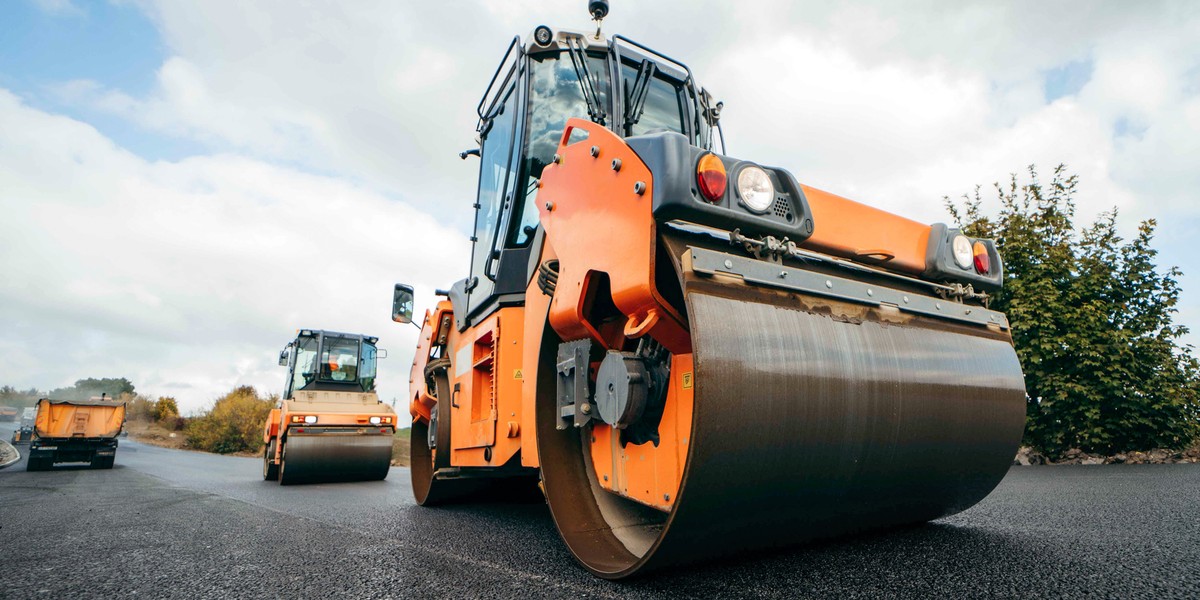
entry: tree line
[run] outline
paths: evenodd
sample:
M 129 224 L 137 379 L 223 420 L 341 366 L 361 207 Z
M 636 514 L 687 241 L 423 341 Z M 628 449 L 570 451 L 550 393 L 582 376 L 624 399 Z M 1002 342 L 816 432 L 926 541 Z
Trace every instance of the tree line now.
M 1200 436 L 1200 369 L 1192 347 L 1180 341 L 1189 329 L 1175 322 L 1180 295 L 1179 268 L 1159 268 L 1152 244 L 1156 222 L 1153 218 L 1140 223 L 1133 239 L 1125 240 L 1117 232 L 1117 209 L 1106 212 L 1085 228 L 1075 224 L 1078 177 L 1059 165 L 1048 183 L 1041 182 L 1036 167 L 1029 167 L 1023 181 L 1013 174 L 1007 182 L 993 185 L 1000 209 L 993 215 L 984 214 L 980 187 L 959 202 L 946 200 L 947 209 L 968 236 L 994 239 L 1004 263 L 1004 289 L 993 296 L 990 306 L 1007 314 L 1011 323 L 1014 344 L 1024 372 L 1027 391 L 1026 444 L 1056 457 L 1073 448 L 1100 454 L 1155 448 L 1180 449 L 1194 444 Z
M 994 239 L 1003 260 L 1004 288 L 990 299 L 990 306 L 1009 315 L 1014 345 L 1025 375 L 1027 402 L 1025 443 L 1055 458 L 1073 447 L 1090 453 L 1108 454 L 1136 450 L 1186 448 L 1200 440 L 1200 368 L 1193 348 L 1180 340 L 1189 330 L 1175 321 L 1180 297 L 1179 268 L 1160 268 L 1153 242 L 1156 220 L 1142 221 L 1133 239 L 1125 240 L 1118 233 L 1115 207 L 1084 228 L 1075 224 L 1078 177 L 1059 165 L 1048 183 L 1041 182 L 1036 167 L 1029 167 L 1023 180 L 1014 175 L 993 187 L 1000 209 L 994 214 L 985 214 L 981 187 L 957 201 L 945 199 L 946 209 L 968 236 Z M 129 399 L 130 418 L 154 420 L 185 432 L 190 446 L 216 452 L 258 451 L 261 447 L 261 426 L 278 396 L 260 397 L 252 387 L 242 386 L 217 399 L 211 409 L 196 417 L 181 418 L 174 398 L 149 399 L 136 394 L 133 384 L 124 378 L 85 379 L 44 394 L 36 390 L 19 391 L 9 386 L 0 387 L 0 405 L 30 406 L 40 397 L 85 398 L 102 394 Z

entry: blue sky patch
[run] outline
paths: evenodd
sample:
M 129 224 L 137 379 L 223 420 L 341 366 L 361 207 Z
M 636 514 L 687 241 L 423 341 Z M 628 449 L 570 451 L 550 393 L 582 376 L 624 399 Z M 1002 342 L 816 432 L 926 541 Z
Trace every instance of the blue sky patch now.
M 1047 104 L 1060 98 L 1077 94 L 1091 78 L 1094 70 L 1094 62 L 1090 59 L 1080 61 L 1073 61 L 1045 72 L 1043 87 L 1044 95 Z
M 176 160 L 203 152 L 205 146 L 197 142 L 151 132 L 119 116 L 107 114 L 80 103 L 64 103 L 52 90 L 66 82 L 77 80 L 94 80 L 105 89 L 116 90 L 137 98 L 144 98 L 156 88 L 158 71 L 168 55 L 155 24 L 135 5 L 104 2 L 76 3 L 75 9 L 54 13 L 44 11 L 31 1 L 0 1 L 0 87 L 11 90 L 32 107 L 64 115 L 88 123 L 122 147 L 148 160 Z
M 0 3 L 0 84 L 17 91 L 24 91 L 70 80 L 89 79 L 101 82 L 107 87 L 120 89 L 133 96 L 143 96 L 153 90 L 157 70 L 166 58 L 166 52 L 157 29 L 148 17 L 133 5 L 115 5 L 105 2 L 79 4 L 79 11 L 60 14 L 49 14 L 30 2 L 8 1 Z

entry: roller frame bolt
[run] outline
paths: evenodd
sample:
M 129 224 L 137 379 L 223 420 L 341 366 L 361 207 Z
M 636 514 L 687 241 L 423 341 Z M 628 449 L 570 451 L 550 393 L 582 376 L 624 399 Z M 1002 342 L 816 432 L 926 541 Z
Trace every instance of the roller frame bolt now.
M 600 150 L 598 146 L 592 146 L 590 149 L 590 155 L 594 158 L 599 156 Z
M 640 196 L 645 193 L 646 186 L 644 182 L 639 181 L 634 184 L 634 193 Z
M 619 159 L 613 159 L 611 166 L 612 170 L 619 172 L 622 167 L 622 161 Z

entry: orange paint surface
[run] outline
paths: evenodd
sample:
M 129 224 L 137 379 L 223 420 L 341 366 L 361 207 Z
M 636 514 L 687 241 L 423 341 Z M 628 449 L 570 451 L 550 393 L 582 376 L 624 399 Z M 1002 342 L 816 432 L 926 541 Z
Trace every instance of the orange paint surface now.
M 621 447 L 619 433 L 611 427 L 601 423 L 592 426 L 591 456 L 598 481 L 602 487 L 617 494 L 667 512 L 673 506 L 686 462 L 692 427 L 694 395 L 694 378 L 693 355 L 681 354 L 672 357 L 670 382 L 663 415 L 658 429 L 660 440 L 658 447 L 651 443 Z
M 930 226 L 811 187 L 800 185 L 813 213 L 814 233 L 801 247 L 834 255 L 880 265 L 886 268 L 913 274 L 920 274 L 926 270 L 926 252 L 931 230 Z

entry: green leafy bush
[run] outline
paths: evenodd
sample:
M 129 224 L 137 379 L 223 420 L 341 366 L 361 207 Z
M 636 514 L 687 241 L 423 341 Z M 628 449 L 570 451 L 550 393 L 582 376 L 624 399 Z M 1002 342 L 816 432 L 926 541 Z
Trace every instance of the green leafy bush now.
M 200 450 L 224 454 L 238 452 L 256 452 L 262 449 L 262 433 L 265 420 L 277 401 L 275 396 L 260 398 L 253 387 L 242 385 L 216 401 L 212 409 L 203 415 L 189 420 L 184 428 L 184 434 L 190 446 Z
M 1078 179 L 1059 165 L 1048 187 L 1040 183 L 1034 166 L 1029 168 L 1027 183 L 1019 183 L 1015 174 L 1007 185 L 995 184 L 1001 206 L 997 217 L 983 216 L 979 188 L 960 209 L 948 200 L 946 206 L 968 235 L 995 239 L 1005 266 L 1004 289 L 993 297 L 992 307 L 1009 314 L 1016 351 L 1023 367 L 1028 395 L 1025 443 L 1056 458 L 1071 448 L 1103 454 L 1132 450 L 1187 447 L 1200 437 L 1200 368 L 1191 348 L 1178 341 L 1188 330 L 1173 322 L 1180 293 L 1177 268 L 1161 270 L 1155 265 L 1156 251 L 1151 247 L 1155 220 L 1142 222 L 1134 239 L 1126 243 L 1116 232 L 1116 210 L 1104 214 L 1090 227 L 1077 232 L 1073 222 Z

